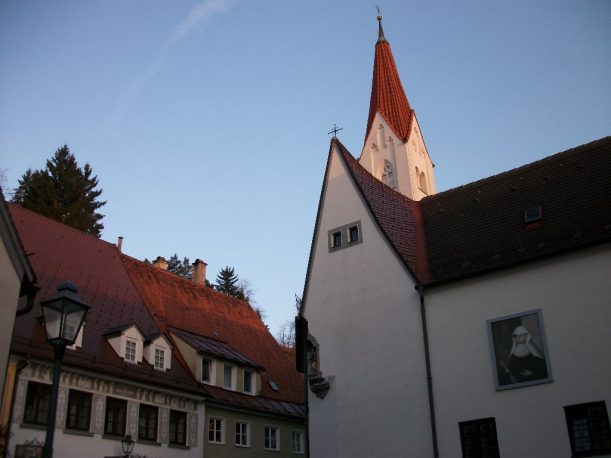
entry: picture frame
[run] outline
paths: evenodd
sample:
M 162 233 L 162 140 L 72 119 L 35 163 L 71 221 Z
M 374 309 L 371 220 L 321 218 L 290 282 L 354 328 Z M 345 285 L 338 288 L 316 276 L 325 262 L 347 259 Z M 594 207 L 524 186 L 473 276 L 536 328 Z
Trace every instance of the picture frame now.
M 545 383 L 549 383 L 553 381 L 549 355 L 545 335 L 542 311 L 537 309 L 487 320 L 487 327 L 492 360 L 493 373 L 496 391 L 523 387 Z

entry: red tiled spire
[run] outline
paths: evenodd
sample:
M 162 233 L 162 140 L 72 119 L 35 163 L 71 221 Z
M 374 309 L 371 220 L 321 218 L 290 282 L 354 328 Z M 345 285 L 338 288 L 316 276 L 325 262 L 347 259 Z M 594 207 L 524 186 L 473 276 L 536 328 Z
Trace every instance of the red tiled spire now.
M 402 86 L 389 43 L 384 36 L 381 21 L 382 17 L 378 15 L 379 27 L 379 37 L 376 44 L 369 114 L 365 138 L 369 135 L 376 112 L 380 112 L 398 137 L 403 141 L 407 141 L 409 134 L 409 128 L 412 117 L 412 111 Z

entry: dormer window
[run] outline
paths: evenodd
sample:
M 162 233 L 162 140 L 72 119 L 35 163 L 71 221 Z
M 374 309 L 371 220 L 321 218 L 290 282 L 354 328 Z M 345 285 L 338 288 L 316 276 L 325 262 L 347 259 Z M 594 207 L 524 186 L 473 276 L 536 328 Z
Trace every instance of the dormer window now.
M 205 383 L 209 383 L 209 384 L 213 383 L 213 361 L 207 357 L 203 357 L 202 360 L 202 368 L 201 381 Z
M 130 339 L 126 339 L 125 348 L 125 361 L 133 363 L 137 363 L 136 357 L 136 353 L 137 343 L 134 341 Z
M 165 366 L 165 351 L 162 349 L 155 349 L 154 364 L 155 369 L 164 370 Z
M 108 331 L 104 334 L 107 338 L 109 343 L 120 358 L 127 362 L 135 364 L 141 363 L 143 359 L 144 336 L 135 324 L 131 323 L 125 325 L 119 326 Z M 151 364 L 153 363 L 149 360 Z
M 233 389 L 234 385 L 234 366 L 230 364 L 225 363 L 223 366 L 223 385 L 224 387 L 229 389 Z
M 253 375 L 254 375 L 252 371 L 245 369 L 244 368 L 243 377 L 243 388 L 244 392 L 248 393 L 252 393 L 253 391 Z

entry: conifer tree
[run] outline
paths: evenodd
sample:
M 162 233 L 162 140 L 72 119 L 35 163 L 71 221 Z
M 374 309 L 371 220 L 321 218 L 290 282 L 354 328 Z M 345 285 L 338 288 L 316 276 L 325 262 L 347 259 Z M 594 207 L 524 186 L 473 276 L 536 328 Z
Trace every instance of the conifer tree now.
M 238 298 L 244 300 L 244 295 L 243 291 L 239 287 L 239 278 L 235 272 L 233 267 L 226 266 L 225 268 L 221 269 L 217 275 L 215 289 L 230 296 Z
M 178 258 L 177 254 L 174 254 L 168 261 L 168 271 L 184 277 L 190 279 L 192 278 L 193 267 L 188 257 L 184 257 L 182 261 Z
M 22 206 L 38 213 L 74 227 L 85 232 L 99 237 L 104 226 L 101 222 L 103 215 L 96 211 L 107 203 L 98 200 L 103 190 L 97 189 L 98 183 L 98 176 L 92 176 L 92 169 L 88 163 L 83 168 L 79 167 L 74 155 L 70 153 L 69 146 L 65 145 L 56 151 L 53 157 L 46 161 L 46 168 L 39 170 L 28 169 L 19 181 L 19 186 L 15 189 L 12 201 Z

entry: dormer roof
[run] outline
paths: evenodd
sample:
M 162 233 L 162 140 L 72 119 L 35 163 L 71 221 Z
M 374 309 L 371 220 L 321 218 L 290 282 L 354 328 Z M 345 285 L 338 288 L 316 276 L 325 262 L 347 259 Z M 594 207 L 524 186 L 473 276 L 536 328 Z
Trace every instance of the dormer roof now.
M 201 352 L 216 356 L 226 360 L 234 362 L 238 364 L 252 367 L 256 369 L 263 369 L 263 366 L 257 364 L 243 354 L 236 350 L 226 343 L 213 339 L 178 329 L 172 328 L 168 329 L 192 347 Z
M 405 94 L 394 60 L 390 45 L 384 36 L 381 24 L 381 17 L 377 17 L 379 21 L 379 37 L 375 47 L 375 54 L 369 112 L 365 137 L 365 142 L 370 133 L 376 113 L 380 113 L 397 136 L 404 142 L 408 141 L 413 115 L 413 111 Z

